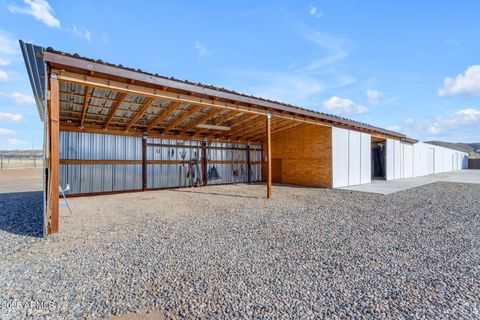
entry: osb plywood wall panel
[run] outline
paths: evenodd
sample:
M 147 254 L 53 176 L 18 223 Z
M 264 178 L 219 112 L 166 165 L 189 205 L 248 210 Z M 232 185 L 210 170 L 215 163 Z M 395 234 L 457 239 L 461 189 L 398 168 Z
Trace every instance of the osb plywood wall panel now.
M 272 135 L 272 181 L 276 183 L 291 184 L 308 186 L 327 187 L 332 187 L 332 146 L 331 127 L 312 125 L 301 125 L 301 126 Z M 264 170 L 264 178 L 266 173 Z

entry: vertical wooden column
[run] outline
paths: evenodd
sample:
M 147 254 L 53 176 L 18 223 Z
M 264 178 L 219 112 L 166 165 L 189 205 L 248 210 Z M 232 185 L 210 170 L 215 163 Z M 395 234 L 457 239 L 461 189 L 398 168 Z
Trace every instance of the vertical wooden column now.
M 50 80 L 50 108 L 49 112 L 50 130 L 50 173 L 49 173 L 51 181 L 49 194 L 51 195 L 50 203 L 51 207 L 50 223 L 48 233 L 57 233 L 59 229 L 59 151 L 59 82 L 56 74 L 52 74 Z
M 202 142 L 201 147 L 202 154 L 201 158 L 202 178 L 203 182 L 203 186 L 206 186 L 208 183 L 207 161 L 207 142 Z
M 143 136 L 142 139 L 142 190 L 145 191 L 147 190 L 147 137 Z
M 248 184 L 250 184 L 252 183 L 251 174 L 251 163 L 250 150 L 250 146 L 249 143 L 246 147 L 246 151 L 247 169 L 247 178 Z
M 268 113 L 266 119 L 266 142 L 267 148 L 266 152 L 267 160 L 267 199 L 271 198 L 272 194 L 272 173 L 271 152 L 271 115 L 272 114 Z

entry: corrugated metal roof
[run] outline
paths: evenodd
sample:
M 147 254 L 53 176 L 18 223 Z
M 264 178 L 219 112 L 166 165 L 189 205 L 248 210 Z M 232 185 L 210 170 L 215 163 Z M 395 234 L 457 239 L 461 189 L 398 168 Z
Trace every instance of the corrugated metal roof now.
M 27 44 L 20 39 L 19 42 L 27 71 L 36 103 L 40 118 L 44 122 L 46 106 L 45 104 L 46 102 L 46 66 L 43 59 L 43 55 L 44 49 L 43 47 Z
M 111 67 L 118 68 L 158 78 L 175 82 L 203 88 L 225 93 L 266 102 L 298 110 L 310 112 L 324 117 L 333 119 L 333 121 L 337 121 L 341 124 L 357 126 L 361 128 L 373 130 L 399 137 L 404 139 L 413 141 L 413 140 L 400 133 L 378 127 L 365 123 L 334 115 L 321 112 L 269 99 L 258 97 L 216 86 L 185 80 L 180 80 L 172 77 L 168 77 L 157 74 L 146 72 L 140 69 L 137 69 L 126 67 L 120 64 L 115 64 L 96 59 L 87 58 L 76 53 L 73 54 L 57 50 L 50 47 L 44 49 L 40 47 L 28 44 L 24 44 L 33 48 L 40 48 L 48 52 L 60 55 L 100 64 Z

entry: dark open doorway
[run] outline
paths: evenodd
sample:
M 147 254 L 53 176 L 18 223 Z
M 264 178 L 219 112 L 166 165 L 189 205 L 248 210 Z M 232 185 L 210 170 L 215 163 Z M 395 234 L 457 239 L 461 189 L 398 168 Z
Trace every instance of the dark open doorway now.
M 386 141 L 387 140 L 375 137 L 372 137 L 371 149 L 372 153 L 371 160 L 372 158 L 372 170 L 371 168 L 372 175 L 372 179 L 385 180 L 386 176 Z

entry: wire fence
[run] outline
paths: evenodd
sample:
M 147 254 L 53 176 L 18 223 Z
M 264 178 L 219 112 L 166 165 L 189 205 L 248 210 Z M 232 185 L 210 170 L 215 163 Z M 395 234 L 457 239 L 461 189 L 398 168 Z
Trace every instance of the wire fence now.
M 0 155 L 0 170 L 16 169 L 35 168 L 41 168 L 43 165 L 43 160 L 42 156 L 32 155 L 21 155 L 23 156 L 15 155 Z

